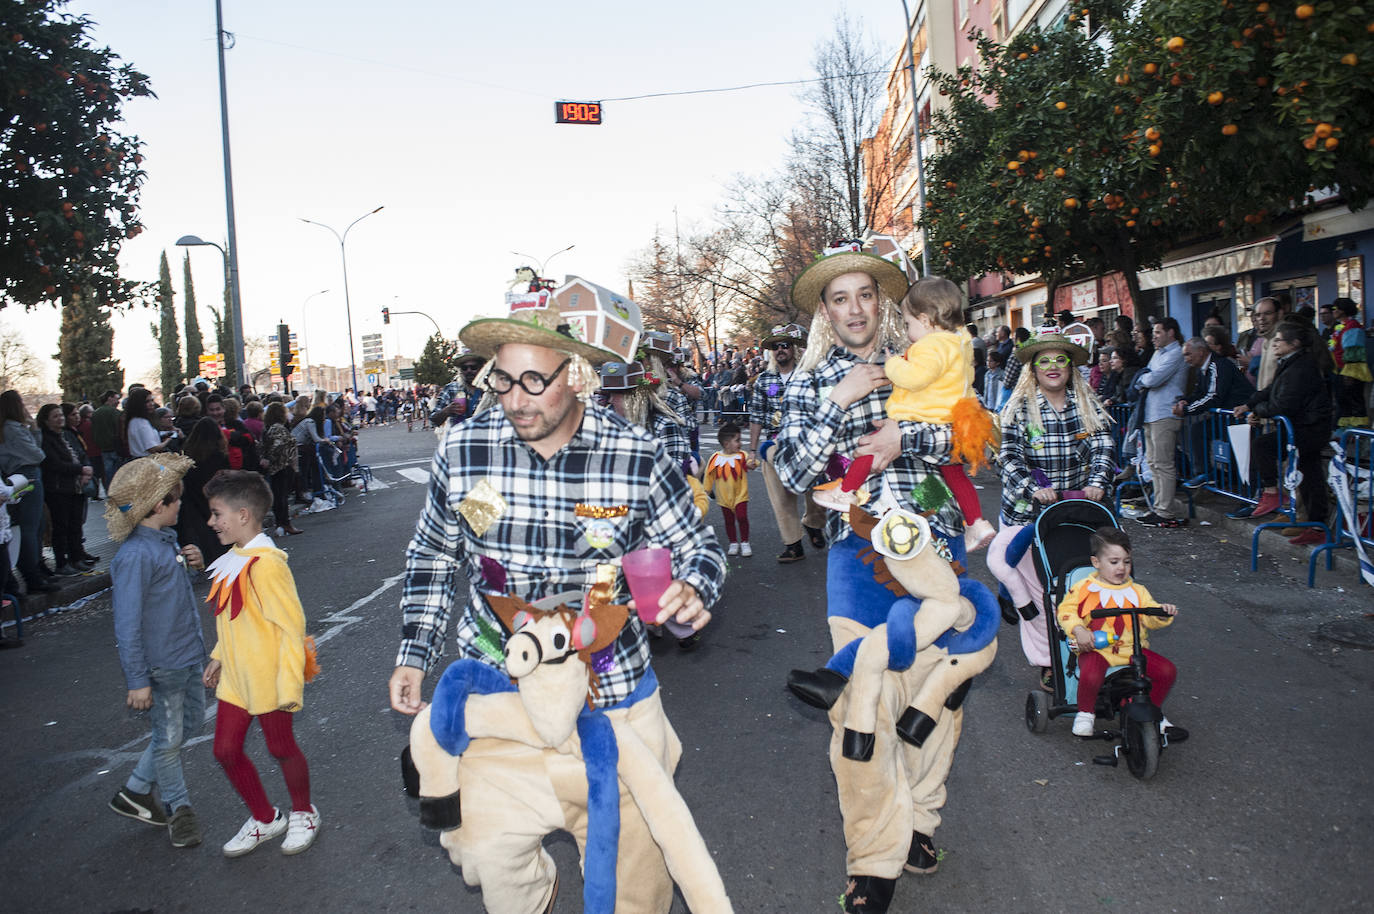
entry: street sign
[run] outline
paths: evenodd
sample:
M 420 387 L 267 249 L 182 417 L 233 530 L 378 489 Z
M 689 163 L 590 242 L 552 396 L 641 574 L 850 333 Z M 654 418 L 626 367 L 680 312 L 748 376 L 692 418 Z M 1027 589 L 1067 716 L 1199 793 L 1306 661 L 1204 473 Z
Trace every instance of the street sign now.
M 375 373 L 367 373 L 366 376 L 366 381 L 369 386 L 374 386 L 378 384 L 378 375 Z
M 412 367 L 402 367 L 398 372 L 400 379 L 405 380 L 414 380 L 415 376 L 415 369 Z
M 556 101 L 555 106 L 556 123 L 565 124 L 601 125 L 602 121 L 602 105 L 598 102 Z
M 203 354 L 198 357 L 200 375 L 207 378 L 219 378 L 225 375 L 225 361 L 223 352 L 212 354 Z
M 373 374 L 384 374 L 386 371 L 385 362 L 380 360 L 365 360 L 363 366 L 366 373 Z

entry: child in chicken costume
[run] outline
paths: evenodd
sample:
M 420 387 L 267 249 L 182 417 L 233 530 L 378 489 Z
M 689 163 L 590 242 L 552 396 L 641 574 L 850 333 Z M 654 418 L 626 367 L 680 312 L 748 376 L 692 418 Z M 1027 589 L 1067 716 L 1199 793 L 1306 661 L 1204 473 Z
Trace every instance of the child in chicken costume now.
M 443 830 L 440 840 L 454 864 L 462 866 L 459 778 L 460 757 L 472 738 L 494 737 L 581 756 L 585 762 L 588 787 L 583 865 L 584 885 L 583 910 L 587 914 L 638 914 L 623 898 L 617 884 L 617 855 L 621 804 L 626 794 L 637 805 L 690 909 L 697 914 L 727 914 L 733 910 L 716 868 L 688 808 L 656 753 L 644 742 L 644 721 L 628 726 L 640 698 L 652 694 L 658 685 L 651 669 L 628 700 L 610 710 L 592 710 L 590 698 L 596 694 L 599 655 L 613 644 L 627 620 L 628 607 L 610 604 L 612 584 L 602 582 L 592 588 L 580 613 L 562 602 L 578 594 L 562 594 L 540 604 L 558 603 L 551 611 L 506 596 L 486 596 L 492 609 L 512 634 L 506 645 L 506 673 L 472 659 L 457 660 L 445 670 L 430 704 L 418 714 L 411 728 L 409 754 L 417 774 L 421 824 Z M 650 727 L 657 736 L 676 745 L 676 736 L 660 708 Z M 475 884 L 465 868 L 465 880 Z
M 923 517 L 899 508 L 890 509 L 881 520 L 854 504 L 849 507 L 849 521 L 858 541 L 856 562 L 832 563 L 827 585 L 834 656 L 818 671 L 793 670 L 787 685 L 804 702 L 828 711 L 836 734 L 831 746 L 832 765 L 841 790 L 873 795 L 864 812 L 875 821 L 862 830 L 873 835 L 902 827 L 914 835 L 907 870 L 930 873 L 938 866 L 932 838 L 962 724 L 962 705 L 973 676 L 985 670 L 995 657 L 1000 614 L 996 600 L 982 583 L 960 576 Z M 893 726 L 901 742 L 874 740 L 879 725 Z M 896 748 L 895 757 L 875 756 L 875 746 Z

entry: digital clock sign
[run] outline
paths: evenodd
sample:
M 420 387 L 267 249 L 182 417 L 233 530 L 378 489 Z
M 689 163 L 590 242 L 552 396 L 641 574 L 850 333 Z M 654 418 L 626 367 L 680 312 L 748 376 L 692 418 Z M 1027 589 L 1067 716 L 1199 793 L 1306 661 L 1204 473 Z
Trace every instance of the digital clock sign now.
M 597 102 L 557 101 L 555 105 L 556 124 L 575 124 L 600 125 L 602 112 L 601 104 Z

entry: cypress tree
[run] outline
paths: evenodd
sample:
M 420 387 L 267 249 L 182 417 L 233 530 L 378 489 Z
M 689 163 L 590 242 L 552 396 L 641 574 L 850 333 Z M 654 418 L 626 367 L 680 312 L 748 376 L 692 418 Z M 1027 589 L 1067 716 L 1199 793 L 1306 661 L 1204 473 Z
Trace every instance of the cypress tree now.
M 184 255 L 183 271 L 184 275 L 184 332 L 186 344 L 185 348 L 186 354 L 185 369 L 188 379 L 198 374 L 199 358 L 204 352 L 204 343 L 198 318 L 189 254 L 188 250 Z
M 73 291 L 63 296 L 61 331 L 57 356 L 59 363 L 58 381 L 65 399 L 72 402 L 94 401 L 107 389 L 122 390 L 124 372 L 112 355 L 113 331 L 109 321 L 110 311 L 107 304 L 99 300 L 93 288 L 87 285 L 79 291 Z
M 163 400 L 169 398 L 182 376 L 181 348 L 177 325 L 173 289 L 168 261 L 165 250 L 161 255 L 158 291 L 160 325 L 157 329 L 160 351 L 160 376 Z

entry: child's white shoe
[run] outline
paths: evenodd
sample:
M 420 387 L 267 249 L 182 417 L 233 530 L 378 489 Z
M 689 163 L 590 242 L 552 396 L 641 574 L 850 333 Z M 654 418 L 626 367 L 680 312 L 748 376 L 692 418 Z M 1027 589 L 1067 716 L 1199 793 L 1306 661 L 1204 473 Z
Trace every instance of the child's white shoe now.
M 298 854 L 309 848 L 317 837 L 321 818 L 317 808 L 312 804 L 310 812 L 294 811 L 290 812 L 287 835 L 281 847 L 281 852 L 286 855 Z
M 981 518 L 967 527 L 964 536 L 966 552 L 971 553 L 986 548 L 995 536 L 996 532 L 992 526 L 986 519 Z
M 740 555 L 744 557 L 752 556 L 753 552 L 751 546 L 747 541 L 740 544 Z
M 278 836 L 287 830 L 288 821 L 279 809 L 274 809 L 274 819 L 269 823 L 264 823 L 251 816 L 234 837 L 222 847 L 224 855 L 231 858 L 243 856 L 256 849 L 259 844 Z
M 736 556 L 740 554 L 740 547 L 738 543 L 731 542 L 728 546 L 727 551 L 727 556 Z
M 1072 727 L 1072 732 L 1075 736 L 1084 737 L 1090 737 L 1094 735 L 1095 731 L 1095 715 L 1091 712 L 1083 712 L 1081 711 L 1076 713 Z

